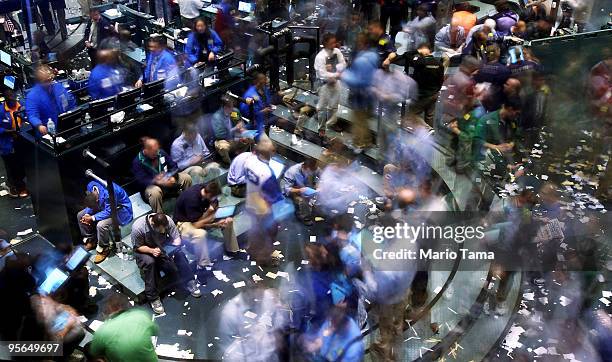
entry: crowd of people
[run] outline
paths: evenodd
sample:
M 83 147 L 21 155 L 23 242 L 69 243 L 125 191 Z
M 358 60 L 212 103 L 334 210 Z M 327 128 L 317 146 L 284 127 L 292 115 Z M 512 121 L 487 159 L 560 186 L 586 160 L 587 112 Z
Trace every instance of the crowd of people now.
M 316 361 L 361 361 L 367 348 L 360 332 L 363 326 L 376 319 L 379 331 L 369 349 L 382 361 L 400 361 L 405 321 L 427 310 L 429 265 L 405 265 L 401 268 L 376 268 L 364 254 L 359 236 L 362 225 L 354 216 L 354 206 L 367 191 L 358 179 L 356 161 L 369 149 L 377 146 L 384 190 L 380 202 L 369 204 L 381 214 L 371 225 L 390 226 L 438 211 L 483 210 L 484 191 L 475 186 L 462 207 L 434 186 L 438 177 L 433 169 L 435 147 L 445 147 L 444 168 L 475 182 L 484 179 L 499 185 L 519 179 L 529 172 L 528 154 L 549 117 L 553 90 L 547 68 L 522 42 L 552 36 L 557 28 L 573 27 L 575 20 L 566 6 L 561 23 L 556 25 L 543 2 L 532 3 L 518 14 L 507 0 L 495 2 L 496 13 L 483 19 L 458 8 L 444 25 L 437 17 L 437 1 L 416 1 L 411 8 L 402 0 L 383 0 L 374 13 L 372 1 L 356 3 L 344 24 L 322 36 L 321 48 L 314 58 L 318 99 L 316 106 L 294 109 L 293 147 L 307 138 L 306 123 L 314 114 L 318 128 L 313 133 L 326 148 L 318 159 L 304 157 L 280 174 L 271 167 L 276 150 L 269 131 L 279 121 L 273 110 L 287 100 L 287 94 L 271 90 L 266 73 L 256 73 L 241 97 L 222 96 L 220 108 L 207 118 L 197 112 L 177 130 L 178 137 L 168 142 L 143 135 L 140 149 L 133 157 L 131 168 L 135 190 L 152 211 L 142 216 L 135 216 L 129 194 L 121 185 L 89 181 L 77 220 L 86 250 L 95 252 L 93 263 L 100 264 L 116 252 L 113 225 L 130 226 L 134 259 L 143 276 L 146 301 L 156 315 L 165 314 L 162 289 L 176 289 L 199 299 L 211 273 L 226 260 L 248 260 L 263 268 L 278 268 L 284 261 L 275 248 L 279 231 L 292 217 L 309 229 L 318 218 L 325 221 L 321 237 L 302 244 L 304 269 L 289 284 L 274 288 L 247 279 L 247 288 L 224 304 L 218 328 L 225 360 L 279 361 L 294 358 Z M 92 99 L 103 99 L 154 81 L 184 76 L 184 70 L 216 66 L 222 50 L 232 46 L 232 25 L 224 16 L 233 14 L 231 1 L 225 1 L 214 28 L 195 14 L 195 1 L 179 0 L 181 22 L 191 27 L 184 53 L 176 57 L 157 36 L 147 40 L 147 58 L 142 70 L 135 72 L 124 63 L 123 38 L 97 9 L 92 9 L 84 38 L 92 67 L 87 90 Z M 12 311 L 0 330 L 3 340 L 55 340 L 63 343 L 65 353 L 74 350 L 85 335 L 76 316 L 89 313 L 87 268 L 83 268 L 53 295 L 38 295 L 30 266 L 42 263 L 13 255 L 0 274 L 0 291 L 12 298 L 2 298 L 2 309 Z M 483 306 L 486 314 L 505 315 L 509 310 L 506 300 L 515 269 L 511 255 L 524 261 L 536 254 L 544 271 L 529 275 L 552 284 L 550 270 L 559 267 L 560 235 L 542 237 L 542 229 L 566 219 L 560 203 L 559 186 L 551 181 L 535 187 L 529 184 L 510 197 L 501 212 L 503 220 L 485 220 L 502 230 L 497 251 L 508 256 L 494 262 L 488 277 L 499 280 Z M 21 123 L 28 122 L 41 137 L 53 132 L 60 114 L 78 107 L 72 94 L 54 79 L 55 71 L 47 65 L 37 66 L 36 83 L 22 102 L 5 89 L 0 128 L 0 152 L 5 166 L 10 197 L 28 197 L 23 166 L 15 156 L 14 139 Z M 86 351 L 92 361 L 157 360 L 151 337 L 160 332 L 144 310 L 132 307 L 125 297 L 114 293 L 104 303 L 105 324 L 96 331 Z M 608 47 L 586 78 L 590 117 L 599 121 L 598 127 L 607 131 L 612 119 L 612 53 Z M 249 226 L 244 242 L 236 235 L 234 215 L 216 217 L 222 199 L 230 195 L 243 201 Z M 347 89 L 351 137 L 340 137 L 344 129 L 339 110 Z M 223 256 L 214 255 L 209 248 L 213 236 L 223 242 Z M 591 247 L 576 257 L 585 266 Z M 260 317 L 252 324 L 245 322 L 247 311 Z M 59 250 L 57 260 L 71 255 L 69 250 Z M 369 122 L 377 118 L 376 140 Z M 609 328 L 609 316 L 605 320 L 593 327 Z

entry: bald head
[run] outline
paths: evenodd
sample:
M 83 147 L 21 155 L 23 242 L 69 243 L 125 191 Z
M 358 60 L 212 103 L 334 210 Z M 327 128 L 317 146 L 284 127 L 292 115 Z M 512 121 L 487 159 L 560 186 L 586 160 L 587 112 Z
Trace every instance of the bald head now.
M 160 147 L 158 140 L 157 140 L 153 138 L 146 138 L 143 142 L 143 155 L 148 158 L 153 159 L 157 158 Z
M 508 78 L 508 79 L 504 84 L 504 93 L 508 96 L 517 96 L 521 89 L 521 83 L 518 79 L 514 78 Z
M 400 208 L 404 208 L 412 204 L 416 201 L 417 196 L 416 192 L 412 189 L 408 188 L 404 188 L 399 191 L 397 196 L 398 204 Z
M 275 148 L 272 142 L 269 138 L 265 137 L 262 137 L 256 146 L 256 152 L 259 156 L 261 158 L 265 160 L 269 160 L 275 152 Z

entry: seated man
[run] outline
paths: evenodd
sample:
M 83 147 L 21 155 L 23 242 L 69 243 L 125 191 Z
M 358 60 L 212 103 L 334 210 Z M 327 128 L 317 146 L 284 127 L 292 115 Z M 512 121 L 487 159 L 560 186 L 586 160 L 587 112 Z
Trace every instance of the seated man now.
M 435 51 L 442 52 L 445 68 L 447 68 L 450 64 L 450 59 L 456 56 L 460 56 L 462 47 L 466 40 L 466 31 L 462 26 L 458 25 L 458 21 L 456 19 L 452 19 L 450 24 L 447 25 L 439 30 L 435 37 Z
M 310 204 L 310 197 L 313 196 L 311 189 L 316 189 L 316 180 L 318 172 L 317 160 L 312 158 L 307 158 L 304 162 L 296 164 L 286 170 L 283 177 L 284 187 L 284 192 L 286 196 L 290 197 L 296 206 L 296 214 L 297 218 L 309 226 L 313 224 L 312 217 L 312 207 Z
M 201 184 L 195 185 L 184 191 L 179 197 L 177 201 L 174 213 L 174 219 L 181 234 L 184 239 L 188 240 L 198 248 L 198 268 L 203 269 L 204 267 L 212 265 L 209 255 L 206 241 L 207 229 L 220 228 L 223 233 L 225 244 L 225 253 L 232 258 L 239 250 L 237 239 L 233 227 L 233 219 L 229 217 L 221 219 L 216 219 L 215 214 L 218 208 L 218 202 L 217 198 L 221 193 L 221 189 L 218 183 L 212 182 L 207 184 Z
M 192 180 L 190 176 L 184 172 L 179 172 L 178 167 L 165 151 L 161 149 L 159 143 L 156 139 L 146 137 L 143 142 L 143 149 L 135 158 L 132 163 L 132 170 L 144 201 L 148 202 L 154 212 L 159 213 L 163 212 L 162 202 L 165 195 L 169 192 L 177 193 L 191 186 Z
M 244 131 L 240 113 L 234 106 L 233 100 L 227 96 L 223 96 L 221 100 L 223 106 L 212 115 L 212 127 L 215 139 L 215 148 L 224 162 L 228 165 L 231 163 L 229 152 L 230 148 L 234 142 L 234 138 Z
M 145 295 L 155 313 L 164 314 L 164 309 L 160 299 L 157 284 L 158 275 L 161 270 L 172 279 L 175 284 L 179 284 L 190 292 L 193 297 L 200 297 L 201 293 L 187 259 L 180 248 L 181 240 L 177 227 L 171 218 L 161 213 L 147 215 L 136 220 L 132 226 L 131 239 L 133 244 L 136 263 L 144 275 Z
M 87 186 L 86 196 L 84 200 L 85 208 L 78 213 L 77 217 L 81 234 L 84 238 L 85 244 L 85 249 L 90 250 L 96 248 L 97 254 L 94 260 L 96 264 L 104 261 L 109 254 L 110 250 L 110 241 L 112 233 L 112 224 L 111 211 L 112 207 L 108 191 L 104 185 L 97 181 L 90 181 Z M 122 226 L 131 222 L 133 218 L 132 206 L 128 195 L 125 190 L 118 185 L 113 183 L 115 199 L 115 203 L 117 211 L 117 222 Z
M 218 163 L 210 161 L 211 153 L 208 149 L 203 139 L 194 126 L 190 125 L 186 125 L 181 135 L 173 141 L 171 148 L 172 161 L 177 164 L 179 170 L 188 174 L 196 184 L 203 182 L 205 177 L 209 175 L 212 177 L 218 176 L 220 172 Z
M 249 152 L 247 148 L 249 146 L 244 143 L 237 143 L 233 148 L 235 156 L 229 167 L 227 178 L 227 182 L 231 189 L 232 196 L 243 198 L 246 196 L 246 171 L 245 164 L 248 159 L 255 156 L 253 152 Z

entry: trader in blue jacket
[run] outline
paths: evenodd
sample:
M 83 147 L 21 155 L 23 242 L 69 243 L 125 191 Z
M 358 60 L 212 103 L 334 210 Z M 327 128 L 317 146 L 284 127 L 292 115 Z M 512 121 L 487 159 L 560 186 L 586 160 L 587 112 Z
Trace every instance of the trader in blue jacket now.
M 14 141 L 17 136 L 22 119 L 17 113 L 21 108 L 21 104 L 17 99 L 14 90 L 7 89 L 3 92 L 5 99 L 0 108 L 0 156 L 3 160 L 7 176 L 7 185 L 9 189 L 9 196 L 14 198 L 19 197 L 27 197 L 28 193 L 26 189 L 25 178 L 25 171 L 22 158 L 16 152 L 14 145 Z
M 105 185 L 97 181 L 92 181 L 88 183 L 84 203 L 86 207 L 77 214 L 78 221 L 81 234 L 84 238 L 85 244 L 85 249 L 90 250 L 96 248 L 97 252 L 94 262 L 99 263 L 105 260 L 110 251 L 110 243 L 113 227 L 111 215 L 112 207 L 108 191 Z M 117 221 L 121 227 L 131 222 L 133 218 L 133 214 L 131 202 L 128 195 L 125 190 L 118 185 L 113 183 L 115 198 L 115 202 L 117 213 Z
M 258 142 L 259 138 L 264 132 L 265 127 L 275 123 L 276 118 L 271 115 L 273 111 L 272 103 L 272 94 L 269 87 L 267 85 L 268 79 L 266 75 L 262 73 L 257 73 L 254 77 L 254 84 L 242 95 L 246 102 L 240 104 L 240 113 L 251 121 L 246 128 L 252 130 L 256 130 L 255 141 Z
M 47 124 L 49 119 L 57 125 L 59 115 L 66 112 L 74 109 L 77 105 L 74 96 L 67 91 L 62 84 L 54 82 L 55 74 L 49 66 L 42 65 L 37 68 L 35 75 L 38 83 L 29 91 L 26 97 L 25 106 L 26 113 L 29 123 L 43 136 L 48 133 Z
M 152 82 L 161 79 L 169 78 L 178 75 L 178 66 L 171 52 L 166 49 L 164 41 L 161 37 L 153 37 L 148 40 L 148 45 L 149 53 L 146 60 L 146 65 L 144 73 L 136 83 L 135 87 L 139 88 L 145 83 Z
M 125 84 L 125 70 L 117 64 L 118 54 L 116 50 L 106 49 L 97 51 L 98 63 L 92 70 L 88 82 L 88 90 L 91 97 L 94 100 L 110 97 L 115 95 L 121 92 Z
M 200 18 L 195 21 L 194 30 L 189 35 L 185 49 L 185 53 L 187 56 L 185 67 L 196 66 L 205 63 L 210 64 L 214 62 L 217 55 L 223 48 L 223 43 L 217 32 L 208 27 L 204 19 Z

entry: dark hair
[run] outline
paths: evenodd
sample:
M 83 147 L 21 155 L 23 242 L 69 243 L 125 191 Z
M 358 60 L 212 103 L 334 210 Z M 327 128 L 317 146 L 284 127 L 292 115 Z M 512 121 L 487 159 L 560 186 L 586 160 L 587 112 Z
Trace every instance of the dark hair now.
M 124 311 L 130 309 L 131 305 L 129 302 L 128 297 L 123 294 L 119 293 L 112 293 L 104 302 L 103 312 L 106 316 L 110 316 L 118 312 Z
M 221 102 L 223 106 L 230 106 L 234 107 L 235 106 L 234 99 L 228 95 L 226 94 L 224 94 L 221 98 Z
M 221 194 L 221 188 L 218 182 L 209 182 L 209 183 L 205 185 L 204 190 L 205 188 L 206 193 L 210 194 L 213 196 L 217 196 Z
M 322 40 L 322 44 L 325 44 L 332 39 L 336 38 L 336 35 L 332 33 L 328 32 L 324 34 Z
M 375 26 L 380 28 L 384 30 L 384 29 L 380 21 L 378 21 L 374 20 L 369 23 L 369 26 Z
M 164 38 L 160 36 L 153 36 L 148 39 L 147 43 L 156 43 L 162 46 L 162 47 L 166 45 L 165 38 Z
M 501 12 L 505 11 L 510 10 L 510 7 L 507 0 L 499 0 L 494 3 L 495 8 L 498 13 Z
M 157 226 L 166 227 L 169 225 L 168 219 L 166 215 L 162 213 L 155 213 L 151 218 L 151 223 L 153 226 Z
M 520 97 L 516 96 L 515 97 L 511 97 L 507 99 L 504 103 L 504 107 L 506 108 L 510 108 L 516 110 L 520 110 L 522 107 L 522 103 Z
M 93 208 L 97 207 L 98 201 L 98 197 L 95 193 L 91 192 L 88 192 L 85 197 L 83 201 L 84 205 L 85 206 L 89 208 Z
M 334 217 L 331 221 L 332 224 L 335 229 L 346 232 L 350 232 L 353 228 L 354 223 L 351 214 L 342 214 Z
M 432 48 L 429 42 L 427 41 L 423 41 L 418 44 L 416 49 L 419 49 L 425 47 L 429 49 L 430 50 L 432 50 Z
M 317 159 L 308 157 L 308 158 L 305 159 L 303 163 L 303 167 L 314 170 L 315 169 L 317 168 Z

